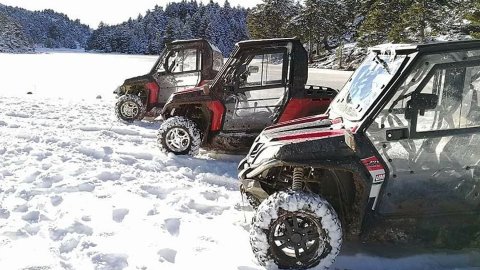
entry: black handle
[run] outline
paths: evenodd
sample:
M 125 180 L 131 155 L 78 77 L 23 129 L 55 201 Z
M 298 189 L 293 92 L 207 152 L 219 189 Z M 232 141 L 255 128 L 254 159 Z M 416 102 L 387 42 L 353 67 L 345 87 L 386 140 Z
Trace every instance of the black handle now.
M 397 129 L 387 130 L 386 133 L 386 137 L 387 141 L 394 141 L 398 140 L 407 139 L 409 138 L 409 132 L 408 128 L 400 128 L 402 129 Z

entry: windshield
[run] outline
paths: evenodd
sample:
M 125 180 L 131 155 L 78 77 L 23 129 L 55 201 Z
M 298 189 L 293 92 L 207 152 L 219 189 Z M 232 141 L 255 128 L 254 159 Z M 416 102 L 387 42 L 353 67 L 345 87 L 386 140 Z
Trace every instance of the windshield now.
M 151 72 L 154 73 L 158 73 L 163 72 L 165 71 L 164 66 L 165 59 L 167 55 L 167 48 L 163 49 L 158 59 L 153 67 Z
M 406 57 L 405 55 L 383 55 L 373 52 L 368 55 L 363 63 L 355 72 L 350 79 L 345 85 L 332 104 L 331 110 L 331 114 L 342 117 L 350 121 L 360 121 L 368 109 L 379 96 L 400 67 Z
M 222 69 L 218 72 L 216 76 L 213 80 L 212 85 L 216 84 L 217 82 L 222 84 L 223 85 L 229 85 L 233 84 L 234 72 L 239 62 L 238 56 L 237 53 L 239 49 L 237 45 L 226 62 L 222 67 Z

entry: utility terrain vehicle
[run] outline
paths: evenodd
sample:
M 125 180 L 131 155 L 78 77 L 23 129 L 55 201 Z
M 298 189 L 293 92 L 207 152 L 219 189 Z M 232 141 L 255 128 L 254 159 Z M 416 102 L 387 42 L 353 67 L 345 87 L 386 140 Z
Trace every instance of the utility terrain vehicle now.
M 115 105 L 115 111 L 119 120 L 126 122 L 130 122 L 143 119 L 146 114 L 153 117 L 157 116 L 172 93 L 195 87 L 206 83 L 214 78 L 223 65 L 224 60 L 223 55 L 216 47 L 205 40 L 201 39 L 195 40 L 180 40 L 168 43 L 153 67 L 149 73 L 145 75 L 125 80 L 124 84 L 114 91 L 119 97 Z
M 264 128 L 272 124 L 286 121 L 301 117 L 325 112 L 337 91 L 328 87 L 306 86 L 308 74 L 306 50 L 298 39 L 273 39 L 271 40 L 256 40 L 239 42 L 227 62 L 211 84 L 206 85 L 186 91 L 174 93 L 163 108 L 162 115 L 165 120 L 161 125 L 158 135 L 158 143 L 163 150 L 177 154 L 196 154 L 200 146 L 216 150 L 243 152 L 247 152 L 255 138 Z
M 239 177 L 243 190 L 256 210 L 251 227 L 250 242 L 257 259 L 262 265 L 273 263 L 283 268 L 328 267 L 340 251 L 342 240 L 410 242 L 429 246 L 455 248 L 480 247 L 480 40 L 419 45 L 390 45 L 374 47 L 332 103 L 325 115 L 304 118 L 266 128 L 255 141 L 248 155 L 239 165 Z

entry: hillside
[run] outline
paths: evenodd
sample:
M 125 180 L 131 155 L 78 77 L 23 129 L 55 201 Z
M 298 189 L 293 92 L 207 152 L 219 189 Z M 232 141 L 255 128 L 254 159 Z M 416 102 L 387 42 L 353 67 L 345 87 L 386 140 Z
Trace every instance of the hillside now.
M 22 26 L 15 22 L 10 18 L 0 13 L 0 52 L 15 53 L 20 53 L 31 52 L 34 50 L 33 45 L 31 41 L 25 34 Z
M 36 11 L 31 11 L 20 8 L 7 6 L 0 4 L 0 15 L 2 15 L 10 18 L 20 26 L 22 34 L 32 41 L 35 46 L 50 48 L 69 48 L 74 49 L 81 48 L 85 48 L 86 43 L 91 34 L 91 30 L 87 25 L 81 24 L 79 20 L 72 20 L 64 14 L 56 12 L 52 10 Z
M 406 0 L 402 1 L 382 0 L 307 0 L 303 1 L 283 0 L 264 0 L 250 11 L 247 21 L 251 38 L 274 38 L 288 36 L 298 36 L 306 45 L 310 53 L 311 67 L 342 69 L 355 69 L 364 57 L 368 47 L 386 43 L 424 43 L 448 40 L 458 40 L 471 38 L 475 32 L 480 32 L 480 24 L 474 21 L 480 21 L 480 2 L 476 0 Z
M 194 0 L 167 4 L 164 8 L 159 6 L 147 11 L 145 16 L 140 16 L 136 19 L 131 19 L 121 24 L 109 26 L 101 23 L 88 42 L 87 49 L 105 52 L 115 52 L 135 54 L 158 54 L 163 47 L 165 43 L 179 39 L 205 38 L 215 45 L 227 56 L 231 52 L 236 42 L 249 38 L 246 22 L 248 10 L 240 7 L 231 7 L 227 0 L 223 6 L 212 2 L 206 5 Z

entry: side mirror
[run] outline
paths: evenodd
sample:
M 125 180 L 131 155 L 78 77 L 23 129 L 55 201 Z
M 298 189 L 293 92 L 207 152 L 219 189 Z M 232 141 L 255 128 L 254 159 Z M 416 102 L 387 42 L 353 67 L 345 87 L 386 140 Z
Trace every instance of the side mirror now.
M 248 68 L 248 72 L 251 74 L 258 73 L 259 71 L 259 67 L 257 66 L 249 66 Z
M 412 99 L 407 102 L 407 106 L 405 110 L 405 118 L 408 119 L 412 119 L 413 114 L 418 113 L 423 116 L 425 114 L 425 110 L 431 110 L 436 108 L 438 104 L 438 95 L 434 94 L 432 94 L 418 93 L 420 94 L 412 95 Z

